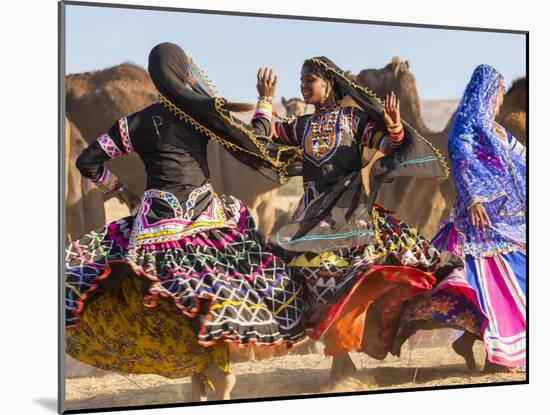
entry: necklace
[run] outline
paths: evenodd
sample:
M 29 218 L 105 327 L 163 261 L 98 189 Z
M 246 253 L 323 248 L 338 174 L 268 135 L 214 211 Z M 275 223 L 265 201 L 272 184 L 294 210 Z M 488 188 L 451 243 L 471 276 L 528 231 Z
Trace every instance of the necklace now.
M 340 108 L 340 104 L 336 103 L 333 104 L 321 106 L 315 109 L 314 114 L 318 116 L 330 111 L 333 111 Z

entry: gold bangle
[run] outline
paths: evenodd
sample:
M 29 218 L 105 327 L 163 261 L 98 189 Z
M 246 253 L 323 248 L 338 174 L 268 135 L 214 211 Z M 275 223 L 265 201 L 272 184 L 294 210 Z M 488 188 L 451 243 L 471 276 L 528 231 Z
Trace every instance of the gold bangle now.
M 390 128 L 394 128 L 399 126 L 403 126 L 402 125 L 401 121 L 398 122 L 394 124 L 387 124 L 386 122 L 386 127 Z
M 396 127 L 386 127 L 388 131 L 388 132 L 396 134 L 397 133 L 401 132 L 403 130 L 403 126 L 401 125 L 400 125 Z

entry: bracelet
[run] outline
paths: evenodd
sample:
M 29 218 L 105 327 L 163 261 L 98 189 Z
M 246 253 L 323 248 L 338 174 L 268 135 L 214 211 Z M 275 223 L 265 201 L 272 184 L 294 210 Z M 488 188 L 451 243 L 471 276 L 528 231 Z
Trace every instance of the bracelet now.
M 111 192 L 115 190 L 120 183 L 117 177 L 113 174 L 106 168 L 103 165 L 103 170 L 99 178 L 95 179 L 91 179 L 92 181 L 97 187 L 100 192 L 106 194 Z
M 114 189 L 109 192 L 106 193 L 106 196 L 112 197 L 113 196 L 117 196 L 122 193 L 128 189 L 128 185 L 125 183 L 121 183 L 120 187 Z
M 273 110 L 272 97 L 260 97 L 256 107 L 253 115 L 253 119 L 263 118 L 271 121 L 272 117 Z M 264 98 L 271 98 L 269 100 Z
M 272 96 L 260 96 L 259 99 L 259 101 L 266 101 L 271 103 L 273 102 L 273 98 L 275 97 Z
M 402 122 L 400 121 L 394 124 L 386 124 L 386 126 L 389 130 L 389 128 L 393 128 L 402 127 Z
M 398 133 L 400 134 L 390 134 L 389 137 L 390 138 L 389 142 L 390 146 L 394 147 L 398 147 L 403 143 L 404 139 L 404 134 L 402 133 Z
M 393 133 L 395 134 L 399 133 L 403 130 L 403 126 L 402 124 L 398 124 L 398 126 L 394 127 L 386 126 L 387 129 L 389 133 Z

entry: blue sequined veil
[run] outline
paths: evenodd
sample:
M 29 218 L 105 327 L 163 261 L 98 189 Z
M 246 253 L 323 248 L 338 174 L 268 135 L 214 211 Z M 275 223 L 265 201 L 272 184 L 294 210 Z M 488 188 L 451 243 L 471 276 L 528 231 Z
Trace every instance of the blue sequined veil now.
M 480 65 L 475 69 L 459 104 L 449 138 L 448 146 L 456 192 L 454 220 L 459 231 L 466 236 L 465 253 L 479 254 L 487 251 L 502 250 L 525 245 L 526 229 L 526 161 L 524 147 L 508 131 L 504 141 L 499 137 L 494 124 L 497 96 L 504 78 L 497 70 L 488 65 Z M 482 202 L 491 221 L 491 228 L 486 231 L 480 231 L 474 228 L 468 218 L 468 208 L 478 202 Z

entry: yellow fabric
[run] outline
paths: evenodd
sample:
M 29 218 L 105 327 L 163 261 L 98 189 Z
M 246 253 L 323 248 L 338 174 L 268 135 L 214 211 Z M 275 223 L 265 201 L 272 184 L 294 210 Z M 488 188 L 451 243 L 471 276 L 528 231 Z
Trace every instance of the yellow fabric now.
M 350 263 L 346 260 L 340 256 L 331 251 L 329 252 L 325 252 L 312 258 L 309 262 L 305 254 L 303 254 L 293 259 L 289 264 L 289 266 L 300 267 L 322 267 L 328 264 L 337 266 L 343 268 L 349 267 Z
M 199 345 L 187 319 L 170 299 L 158 298 L 158 306 L 154 308 L 143 307 L 143 294 L 140 288 L 141 282 L 138 277 L 124 279 L 120 287 L 105 294 L 85 306 L 83 313 L 81 327 L 67 329 L 66 352 L 77 360 L 102 369 L 137 374 L 156 374 L 169 378 L 181 378 L 200 372 L 210 365 L 214 364 L 224 371 L 229 371 L 229 348 L 225 342 L 206 348 Z

